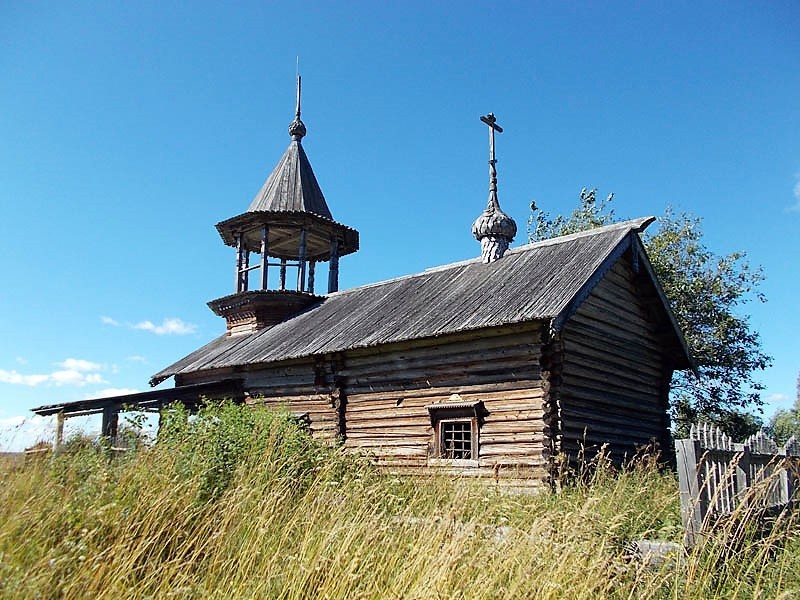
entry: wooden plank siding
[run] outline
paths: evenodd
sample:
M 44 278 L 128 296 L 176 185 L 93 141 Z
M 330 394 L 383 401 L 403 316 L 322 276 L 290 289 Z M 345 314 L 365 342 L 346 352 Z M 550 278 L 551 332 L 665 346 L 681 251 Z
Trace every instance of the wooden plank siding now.
M 672 372 L 658 328 L 658 321 L 651 315 L 642 290 L 637 289 L 639 279 L 633 268 L 630 258 L 626 253 L 603 278 L 568 322 L 561 335 L 562 377 L 558 400 L 560 413 L 558 449 L 574 462 L 583 447 L 590 458 L 603 444 L 614 461 L 618 463 L 632 457 L 638 447 L 650 444 L 654 439 L 664 451 L 669 448 L 667 405 L 668 383 Z
M 540 354 L 542 326 L 534 323 L 522 327 L 487 329 L 472 337 L 459 335 L 352 351 L 314 359 L 254 366 L 238 374 L 249 393 L 248 403 L 283 407 L 295 414 L 308 414 L 311 432 L 317 437 L 331 441 L 339 438 L 348 449 L 371 456 L 378 465 L 394 472 L 405 473 L 443 472 L 474 476 L 520 480 L 526 478 L 533 485 L 546 479 L 550 444 L 545 438 L 543 415 L 544 392 L 541 380 Z M 426 405 L 450 401 L 455 393 L 464 402 L 482 401 L 485 412 L 479 431 L 478 459 L 470 464 L 437 459 L 434 449 L 434 432 Z M 202 377 L 183 377 L 182 383 L 201 381 Z
M 435 342 L 382 348 L 380 352 L 355 353 L 347 356 L 342 371 L 347 397 L 345 447 L 371 455 L 378 464 L 394 472 L 403 473 L 445 472 L 473 476 L 517 479 L 528 478 L 531 483 L 543 480 L 546 474 L 546 462 L 542 415 L 543 395 L 539 362 L 541 328 L 536 324 L 511 332 L 485 330 L 482 336 L 471 339 L 441 339 Z M 426 405 L 450 402 L 454 393 L 464 402 L 482 401 L 486 412 L 479 430 L 478 458 L 470 467 L 456 461 L 437 460 L 434 444 L 434 431 Z

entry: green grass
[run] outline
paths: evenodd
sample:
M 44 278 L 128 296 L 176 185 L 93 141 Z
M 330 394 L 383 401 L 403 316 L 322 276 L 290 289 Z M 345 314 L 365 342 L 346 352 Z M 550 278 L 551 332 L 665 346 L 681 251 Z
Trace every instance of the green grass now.
M 367 461 L 312 441 L 288 415 L 223 405 L 187 422 L 185 414 L 173 413 L 156 444 L 113 459 L 106 450 L 79 443 L 59 456 L 3 469 L 0 490 L 0 595 L 11 598 L 450 598 L 800 598 L 800 539 L 796 517 L 787 515 L 757 536 L 748 515 L 737 515 L 684 556 L 674 555 L 657 568 L 627 558 L 624 544 L 633 539 L 681 540 L 677 481 L 645 459 L 618 474 L 601 465 L 586 482 L 564 484 L 559 491 L 516 496 L 467 480 L 395 477 L 375 471 Z

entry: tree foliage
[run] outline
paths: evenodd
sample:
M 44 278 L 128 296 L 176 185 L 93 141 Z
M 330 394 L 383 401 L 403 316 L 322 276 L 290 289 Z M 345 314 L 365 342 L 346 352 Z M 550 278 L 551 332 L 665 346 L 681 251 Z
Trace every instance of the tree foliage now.
M 677 214 L 667 207 L 664 215 L 657 219 L 657 230 L 646 235 L 643 240 L 651 262 L 684 335 L 697 368 L 697 376 L 690 372 L 676 372 L 673 377 L 671 396 L 671 411 L 676 432 L 682 435 L 691 423 L 701 420 L 717 423 L 739 439 L 761 428 L 761 418 L 745 411 L 763 404 L 760 393 L 764 386 L 754 378 L 755 373 L 767 367 L 772 361 L 762 350 L 760 336 L 751 326 L 747 315 L 741 314 L 740 308 L 749 302 L 766 300 L 757 288 L 763 279 L 761 268 L 751 268 L 743 251 L 720 256 L 708 249 L 703 240 L 701 219 L 686 213 Z M 611 206 L 613 194 L 601 201 L 596 200 L 596 190 L 581 190 L 578 207 L 568 216 L 552 217 L 532 203 L 528 231 L 530 242 L 610 224 L 618 220 Z
M 779 410 L 770 418 L 769 428 L 773 438 L 780 444 L 785 443 L 790 437 L 794 436 L 800 439 L 800 373 L 798 373 L 796 398 L 792 408 Z
M 536 241 L 578 232 L 599 227 L 613 223 L 616 219 L 611 203 L 614 197 L 613 192 L 609 194 L 605 200 L 596 201 L 596 189 L 588 190 L 584 187 L 579 194 L 579 204 L 569 216 L 557 215 L 553 217 L 536 206 L 535 202 L 531 202 L 531 215 L 528 221 L 527 229 L 529 241 Z

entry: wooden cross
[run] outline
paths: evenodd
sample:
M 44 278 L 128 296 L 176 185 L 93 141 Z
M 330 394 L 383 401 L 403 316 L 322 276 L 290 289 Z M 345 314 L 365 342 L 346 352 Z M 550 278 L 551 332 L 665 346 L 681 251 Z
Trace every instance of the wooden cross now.
M 488 125 L 489 129 L 490 158 L 489 162 L 492 166 L 496 163 L 495 154 L 495 131 L 502 134 L 503 128 L 496 124 L 496 119 L 492 112 L 487 115 L 479 117 L 481 121 Z

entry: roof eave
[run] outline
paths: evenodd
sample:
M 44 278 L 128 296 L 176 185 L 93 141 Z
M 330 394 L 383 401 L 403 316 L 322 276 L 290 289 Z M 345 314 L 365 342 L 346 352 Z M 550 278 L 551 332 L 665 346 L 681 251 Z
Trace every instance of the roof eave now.
M 91 414 L 99 412 L 108 407 L 113 407 L 118 409 L 129 406 L 156 408 L 173 401 L 196 403 L 197 399 L 209 395 L 216 395 L 223 394 L 235 400 L 243 399 L 242 384 L 241 380 L 229 379 L 223 379 L 213 382 L 189 385 L 160 390 L 155 390 L 122 395 L 87 399 L 50 405 L 43 405 L 30 410 L 41 416 L 47 416 L 60 413 L 71 414 L 69 413 Z

